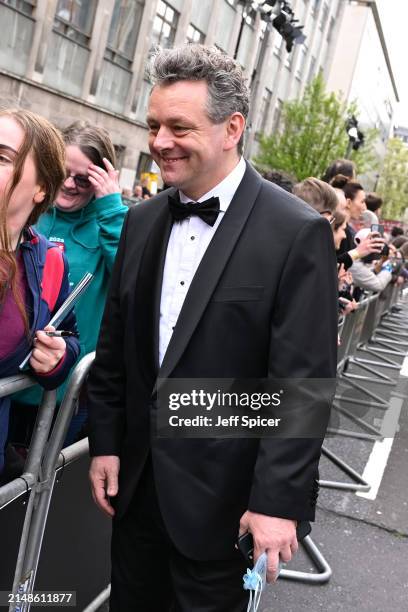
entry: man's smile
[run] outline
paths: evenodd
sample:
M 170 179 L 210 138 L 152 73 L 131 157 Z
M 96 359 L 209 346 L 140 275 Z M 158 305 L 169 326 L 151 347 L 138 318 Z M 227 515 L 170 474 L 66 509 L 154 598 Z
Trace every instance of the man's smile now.
M 181 160 L 187 159 L 187 156 L 180 156 L 176 157 L 165 157 L 167 158 L 162 157 L 161 159 L 163 163 L 174 163 Z

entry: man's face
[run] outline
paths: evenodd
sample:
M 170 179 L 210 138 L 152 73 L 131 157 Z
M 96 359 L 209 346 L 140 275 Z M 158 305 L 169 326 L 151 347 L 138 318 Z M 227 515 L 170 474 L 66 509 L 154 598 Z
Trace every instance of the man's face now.
M 155 86 L 150 97 L 147 121 L 149 128 L 149 145 L 152 156 L 160 168 L 162 177 L 165 184 L 177 187 L 193 200 L 197 200 L 225 178 L 235 165 L 231 166 L 231 152 L 237 162 L 236 141 L 232 142 L 229 130 L 229 120 L 217 125 L 209 119 L 206 108 L 208 93 L 207 84 L 203 81 L 180 81 L 169 85 Z
M 67 212 L 73 212 L 86 206 L 94 195 L 94 189 L 88 178 L 88 168 L 92 162 L 76 145 L 68 145 L 66 148 L 66 165 L 67 177 L 62 186 L 56 198 L 56 204 L 58 208 Z M 77 177 L 77 183 L 73 177 Z

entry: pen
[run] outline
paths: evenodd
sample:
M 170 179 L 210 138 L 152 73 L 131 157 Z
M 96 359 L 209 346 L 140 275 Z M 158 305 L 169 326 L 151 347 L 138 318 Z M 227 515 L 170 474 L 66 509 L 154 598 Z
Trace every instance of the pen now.
M 61 330 L 58 330 L 54 331 L 45 331 L 46 335 L 50 337 L 78 337 L 78 333 L 70 331 Z

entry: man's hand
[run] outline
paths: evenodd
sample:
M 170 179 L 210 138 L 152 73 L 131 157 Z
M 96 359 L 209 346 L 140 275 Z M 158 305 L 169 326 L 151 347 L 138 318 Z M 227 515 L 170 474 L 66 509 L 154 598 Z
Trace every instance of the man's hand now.
M 47 325 L 43 331 L 37 331 L 34 341 L 34 347 L 30 361 L 30 365 L 37 374 L 44 375 L 50 372 L 54 369 L 65 354 L 66 344 L 62 337 L 51 337 L 46 335 L 45 331 L 56 331 L 53 326 Z
M 267 569 L 267 582 L 276 582 L 277 576 L 279 558 L 286 563 L 290 561 L 293 554 L 297 553 L 298 545 L 296 534 L 296 521 L 292 520 L 268 516 L 247 511 L 241 518 L 240 523 L 239 536 L 249 531 L 252 534 L 254 542 L 254 563 L 265 550 L 268 558 Z
M 92 493 L 94 500 L 100 509 L 112 518 L 115 512 L 109 500 L 110 497 L 115 497 L 118 492 L 118 479 L 120 464 L 120 460 L 118 456 L 112 455 L 107 456 L 97 456 L 92 459 L 89 474 L 92 489 Z

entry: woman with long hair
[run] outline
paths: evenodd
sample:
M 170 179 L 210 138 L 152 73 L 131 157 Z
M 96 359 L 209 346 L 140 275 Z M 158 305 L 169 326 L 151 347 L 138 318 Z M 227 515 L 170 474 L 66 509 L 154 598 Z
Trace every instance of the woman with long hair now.
M 84 297 L 78 301 L 75 310 L 80 338 L 81 357 L 95 350 L 113 264 L 125 215 L 129 208 L 122 203 L 117 171 L 114 146 L 108 132 L 103 128 L 84 121 L 77 121 L 62 131 L 66 154 L 64 179 L 60 188 L 55 194 L 52 205 L 38 220 L 35 228 L 63 251 L 69 263 L 71 281 L 75 286 L 87 271 L 95 275 Z M 87 410 L 83 395 L 66 440 L 66 445 L 76 440 L 86 420 Z M 32 414 L 32 406 L 38 405 L 38 394 L 34 388 L 17 395 L 20 413 Z M 58 402 L 63 397 L 64 385 L 58 391 Z M 27 444 L 29 433 L 25 439 L 16 440 Z M 20 426 L 20 438 L 25 429 Z
M 79 355 L 78 341 L 74 336 L 67 338 L 47 336 L 46 331 L 53 331 L 47 325 L 53 315 L 69 294 L 68 269 L 66 260 L 61 252 L 31 227 L 54 199 L 65 176 L 64 146 L 60 134 L 47 120 L 27 110 L 13 109 L 0 111 L 0 378 L 18 373 L 20 364 L 32 347 L 33 352 L 29 362 L 30 372 L 45 389 L 59 387 Z M 0 475 L 4 466 L 4 453 L 7 440 L 10 402 L 9 398 L 0 398 Z M 65 329 L 76 335 L 75 317 L 71 313 L 64 322 Z M 53 266 L 46 265 L 52 249 Z

